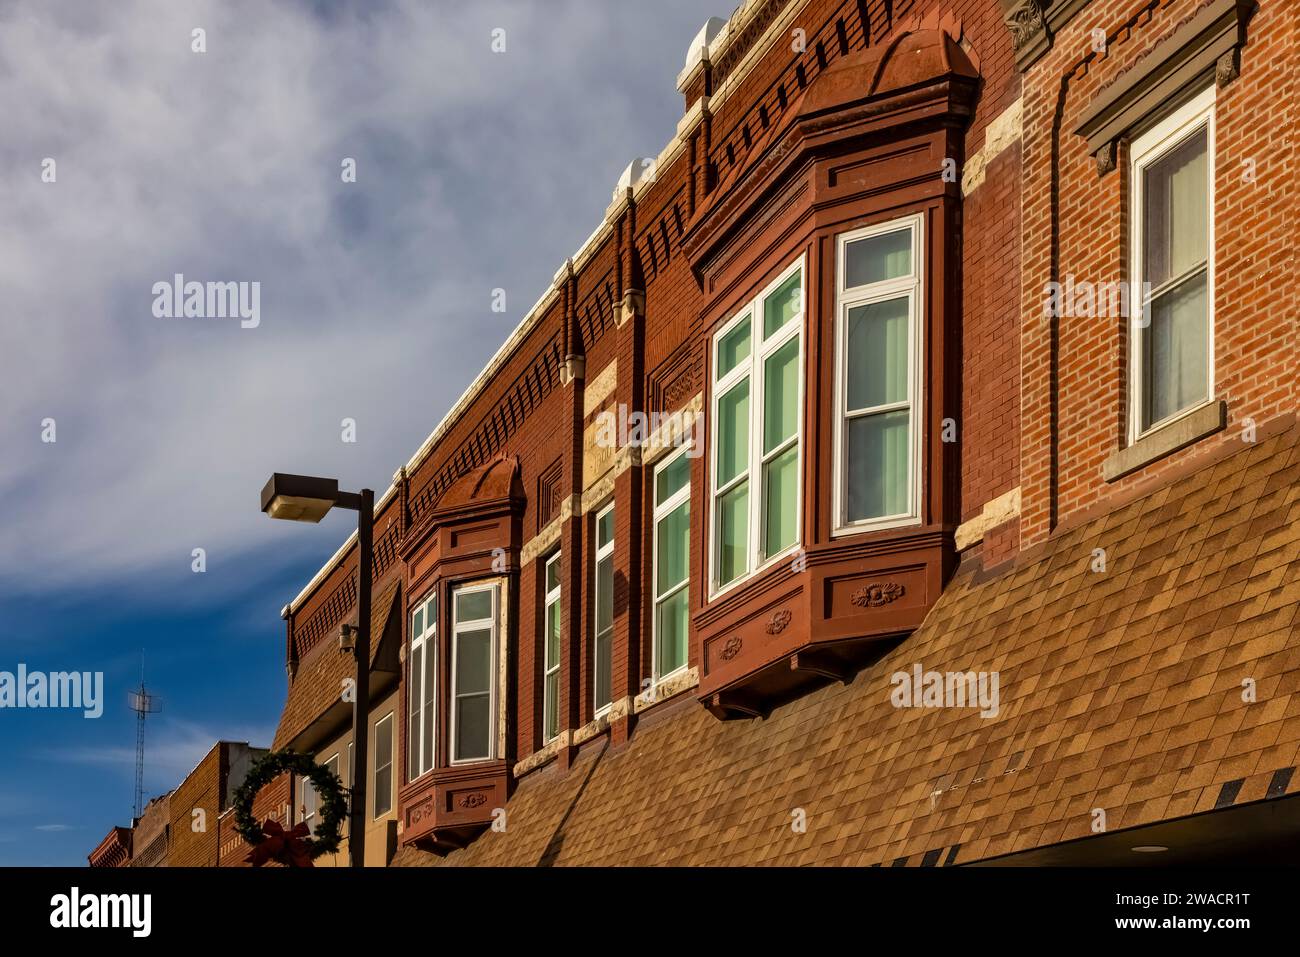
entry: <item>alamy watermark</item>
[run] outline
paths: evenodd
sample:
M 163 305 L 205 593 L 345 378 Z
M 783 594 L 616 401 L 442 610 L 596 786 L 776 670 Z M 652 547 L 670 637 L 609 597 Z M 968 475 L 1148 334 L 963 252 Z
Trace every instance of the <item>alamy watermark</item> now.
M 996 717 L 999 712 L 999 672 L 950 672 L 924 671 L 922 664 L 916 663 L 910 672 L 895 672 L 892 677 L 891 703 L 897 708 L 979 708 L 981 717 L 987 718 Z
M 654 450 L 661 448 L 676 448 L 686 445 L 685 457 L 697 458 L 703 454 L 704 445 L 702 440 L 703 415 L 696 410 L 680 409 L 673 413 L 630 411 L 625 403 L 619 403 L 616 409 L 604 410 L 598 414 L 595 427 L 594 442 L 597 447 L 613 449 L 632 447 Z
M 1043 315 L 1047 317 L 1126 318 L 1134 315 L 1134 305 L 1150 301 L 1151 285 L 1148 281 L 1140 284 L 1123 281 L 1092 282 L 1087 280 L 1077 280 L 1073 274 L 1066 274 L 1064 282 L 1045 283 Z M 1141 324 L 1145 326 L 1147 310 L 1142 310 Z
M 241 328 L 257 328 L 260 323 L 260 281 L 201 282 L 185 280 L 183 274 L 176 273 L 171 283 L 160 281 L 153 284 L 152 291 L 154 298 L 152 309 L 155 318 L 240 318 Z
M 103 710 L 103 672 L 50 672 L 28 671 L 25 664 L 19 663 L 15 672 L 0 671 L 0 708 L 36 708 L 81 709 L 85 718 L 100 718 Z

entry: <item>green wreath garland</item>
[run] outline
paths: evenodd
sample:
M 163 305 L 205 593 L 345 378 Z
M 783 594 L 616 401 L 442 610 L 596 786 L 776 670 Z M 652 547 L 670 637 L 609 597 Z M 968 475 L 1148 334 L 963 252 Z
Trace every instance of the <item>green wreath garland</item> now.
M 340 824 L 347 814 L 347 804 L 340 778 L 327 767 L 316 764 L 311 756 L 286 750 L 268 753 L 254 762 L 243 782 L 235 792 L 233 803 L 236 828 L 246 842 L 255 846 L 266 839 L 261 823 L 257 821 L 252 812 L 253 801 L 262 787 L 270 783 L 283 772 L 290 771 L 310 780 L 319 797 L 320 820 L 315 829 L 315 835 L 302 839 L 313 859 L 338 850 L 341 838 Z

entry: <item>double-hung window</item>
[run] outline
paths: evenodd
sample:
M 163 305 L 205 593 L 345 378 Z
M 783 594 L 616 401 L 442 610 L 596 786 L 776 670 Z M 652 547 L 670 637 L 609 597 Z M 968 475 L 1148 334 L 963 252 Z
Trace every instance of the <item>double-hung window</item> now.
M 436 593 L 417 607 L 412 613 L 409 661 L 408 742 L 408 780 L 414 780 L 433 768 L 435 757 L 435 705 L 438 603 Z
M 920 367 L 923 302 L 921 217 L 914 216 L 845 233 L 837 237 L 836 277 L 835 486 L 834 490 L 835 530 L 841 533 L 908 524 L 918 519 L 920 456 Z
M 690 534 L 690 459 L 687 454 L 690 446 L 685 446 L 673 453 L 655 468 L 654 490 L 653 590 L 654 602 L 652 665 L 654 682 L 686 667 L 688 656 Z
M 494 755 L 497 703 L 496 661 L 498 609 L 498 587 L 494 584 L 463 586 L 453 592 L 451 722 L 452 763 L 492 759 Z
M 1134 290 L 1131 346 L 1130 437 L 1132 441 L 1211 400 L 1213 387 L 1213 277 L 1214 87 L 1209 89 L 1133 140 L 1130 152 Z
M 596 541 L 594 587 L 594 626 L 593 659 L 594 713 L 600 716 L 612 703 L 612 668 L 614 565 L 614 505 L 610 504 L 596 514 Z
M 393 777 L 393 714 L 389 713 L 378 721 L 375 726 L 374 753 L 375 766 L 372 789 L 373 797 L 373 817 L 377 819 L 391 811 L 392 805 Z
M 546 590 L 544 600 L 543 629 L 543 742 L 549 742 L 559 734 L 559 678 L 562 622 L 561 553 L 557 552 L 545 561 L 544 577 Z
M 721 329 L 714 339 L 712 405 L 713 424 L 711 574 L 712 591 L 725 589 L 794 548 L 799 543 L 803 364 L 804 270 L 802 258 L 787 269 Z

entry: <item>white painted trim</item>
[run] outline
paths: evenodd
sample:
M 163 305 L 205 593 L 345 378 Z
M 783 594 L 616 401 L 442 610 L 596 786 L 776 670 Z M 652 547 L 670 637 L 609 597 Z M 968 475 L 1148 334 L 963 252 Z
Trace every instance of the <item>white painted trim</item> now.
M 450 692 L 448 753 L 450 765 L 456 766 L 494 760 L 497 748 L 498 702 L 499 695 L 497 666 L 500 623 L 499 610 L 499 584 L 495 581 L 487 583 L 474 583 L 453 589 L 451 599 L 452 613 Z M 490 730 L 487 756 L 456 757 L 456 706 L 459 695 L 456 683 L 458 644 L 458 637 L 461 632 L 480 630 L 486 625 L 490 630 L 489 671 L 489 700 Z M 475 593 L 481 591 L 489 591 L 491 598 L 489 617 L 464 621 L 456 621 L 456 599 L 459 595 Z
M 651 676 L 653 684 L 657 684 L 667 676 L 658 676 L 659 646 L 658 610 L 662 601 L 670 598 L 684 589 L 689 589 L 690 579 L 689 557 L 685 577 L 680 583 L 671 587 L 661 595 L 658 591 L 658 570 L 659 522 L 683 504 L 687 504 L 688 516 L 692 485 L 689 474 L 684 485 L 661 503 L 656 501 L 658 474 L 686 454 L 690 446 L 686 445 L 660 461 L 654 468 L 650 483 L 650 491 L 652 506 L 652 552 L 651 577 L 652 621 Z M 687 657 L 682 667 L 689 663 L 689 641 L 688 637 Z
M 543 564 L 543 586 L 546 586 L 552 564 L 557 564 L 556 583 L 555 588 L 545 591 L 542 618 L 543 686 L 542 735 L 544 745 L 558 737 L 560 720 L 558 700 L 555 702 L 556 712 L 556 731 L 552 734 L 546 726 L 546 718 L 549 700 L 549 679 L 552 674 L 558 674 L 561 664 L 559 658 L 553 664 L 549 660 L 549 643 L 550 609 L 552 605 L 561 606 L 563 587 L 563 569 L 561 565 L 562 550 L 557 550 L 546 558 Z M 561 607 L 561 627 L 559 641 L 561 647 L 557 650 L 561 656 L 564 639 L 562 620 L 563 611 Z M 559 691 L 557 676 L 556 694 L 558 699 Z
M 1214 401 L 1215 383 L 1215 154 L 1216 138 L 1215 117 L 1216 87 L 1212 82 L 1209 87 L 1159 121 L 1132 141 L 1130 149 L 1130 274 L 1136 294 L 1129 297 L 1132 315 L 1129 326 L 1128 425 L 1127 433 L 1129 445 L 1205 407 Z M 1146 308 L 1142 293 L 1144 276 L 1142 268 L 1143 222 L 1142 174 L 1145 168 L 1180 145 L 1202 127 L 1206 129 L 1207 230 L 1206 245 L 1206 390 L 1204 399 L 1142 429 L 1142 381 L 1144 359 L 1141 331 Z
M 747 359 L 710 384 L 710 421 L 709 494 L 706 502 L 709 600 L 717 598 L 799 550 L 802 541 L 804 448 L 803 431 L 806 398 L 805 337 L 808 280 L 805 255 L 801 255 L 783 269 L 755 297 L 743 304 L 710 340 L 710 370 L 716 376 L 719 346 L 723 338 L 748 315 L 750 324 L 750 353 Z M 762 449 L 762 424 L 764 393 L 763 367 L 766 360 L 793 339 L 798 339 L 798 393 L 795 437 L 797 479 L 795 528 L 797 537 L 790 546 L 770 556 L 762 556 L 763 518 L 762 465 L 789 449 L 789 439 L 765 459 Z M 718 405 L 720 397 L 744 380 L 749 379 L 748 470 L 720 487 L 717 481 L 718 435 L 719 426 Z M 748 482 L 747 571 L 725 585 L 718 581 L 718 501 L 721 495 L 744 482 Z M 796 273 L 800 274 L 800 312 L 766 342 L 763 337 L 763 310 L 767 299 L 779 286 Z
M 836 238 L 834 402 L 833 467 L 833 536 L 838 537 L 919 523 L 922 488 L 922 433 L 924 429 L 924 326 L 928 308 L 923 215 L 915 214 L 838 234 Z M 909 455 L 908 509 L 905 513 L 854 522 L 847 521 L 847 371 L 847 315 L 850 308 L 905 297 L 909 299 L 909 357 L 907 401 L 879 407 L 876 411 L 886 411 L 895 406 L 909 409 Z M 866 238 L 905 230 L 911 230 L 911 271 L 908 275 L 850 289 L 846 285 L 845 253 L 848 244 Z

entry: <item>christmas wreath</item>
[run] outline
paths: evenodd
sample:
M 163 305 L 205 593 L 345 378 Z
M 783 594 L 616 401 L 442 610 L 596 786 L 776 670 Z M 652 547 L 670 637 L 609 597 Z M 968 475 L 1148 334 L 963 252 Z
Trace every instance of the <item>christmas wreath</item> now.
M 333 771 L 315 763 L 311 756 L 287 750 L 268 753 L 253 763 L 233 799 L 234 817 L 237 830 L 253 848 L 247 861 L 258 867 L 272 859 L 291 866 L 311 866 L 314 858 L 337 851 L 341 840 L 340 825 L 348 810 L 341 781 Z M 253 815 L 252 806 L 258 791 L 286 771 L 308 779 L 317 793 L 319 801 L 319 820 L 313 837 L 305 821 L 287 831 L 273 818 L 259 824 Z

